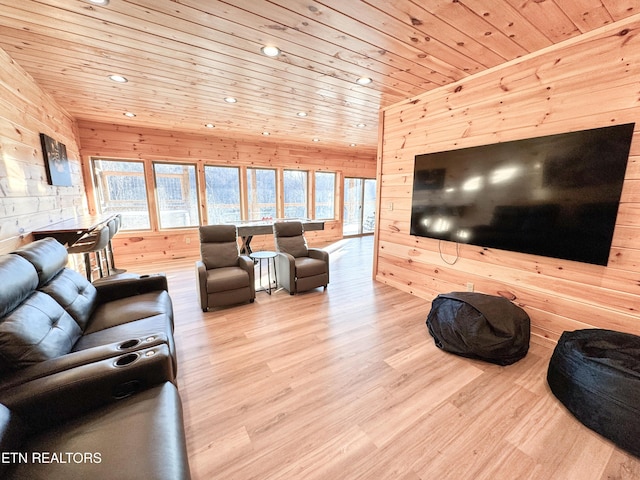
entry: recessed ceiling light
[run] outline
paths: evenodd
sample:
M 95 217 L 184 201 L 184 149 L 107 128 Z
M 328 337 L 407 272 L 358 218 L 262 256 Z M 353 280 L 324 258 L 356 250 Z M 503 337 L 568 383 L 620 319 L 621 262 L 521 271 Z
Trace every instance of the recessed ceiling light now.
M 265 55 L 269 57 L 274 57 L 278 56 L 281 52 L 279 48 L 274 46 L 264 46 L 261 48 L 261 52 Z
M 113 81 L 119 83 L 127 83 L 128 81 L 129 80 L 125 77 L 120 75 L 115 74 L 113 75 L 109 75 L 108 78 Z
M 350 146 L 353 147 L 358 146 L 354 143 L 351 143 Z
M 136 114 L 131 112 L 124 112 L 123 115 L 128 117 L 131 118 L 136 117 Z
M 266 131 L 262 132 L 262 135 L 265 136 L 269 136 L 270 134 L 270 132 Z
M 297 116 L 302 117 L 306 117 L 308 114 L 305 112 L 302 111 L 297 113 Z
M 363 128 L 366 127 L 366 124 L 362 123 L 361 123 L 357 124 L 358 129 L 359 128 Z
M 208 123 L 204 125 L 207 128 L 214 128 L 215 126 L 215 125 L 211 123 Z
M 356 80 L 356 82 L 360 85 L 368 85 L 372 83 L 372 79 L 368 77 L 361 77 Z
M 100 6 L 104 6 L 108 5 L 110 0 L 87 0 L 88 2 L 94 5 Z
M 237 101 L 237 99 L 233 97 L 228 97 L 224 98 L 224 101 L 228 103 L 236 103 Z
M 319 138 L 313 138 L 313 142 L 319 142 L 320 141 Z

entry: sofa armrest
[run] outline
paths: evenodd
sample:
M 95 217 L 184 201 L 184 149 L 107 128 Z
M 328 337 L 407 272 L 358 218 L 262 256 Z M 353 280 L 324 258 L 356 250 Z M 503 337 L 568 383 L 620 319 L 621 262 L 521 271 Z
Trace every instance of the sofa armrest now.
M 174 380 L 171 356 L 167 344 L 160 344 L 141 350 L 125 353 L 120 356 L 82 365 L 50 375 L 32 380 L 0 392 L 0 402 L 18 414 L 25 423 L 35 430 L 43 430 L 62 423 L 99 407 L 119 400 L 156 385 Z
M 276 257 L 278 283 L 292 294 L 295 294 L 295 258 L 290 254 L 279 251 Z
M 329 254 L 325 250 L 314 248 L 308 248 L 308 255 L 309 257 L 322 260 L 328 263 L 329 261 Z
M 100 304 L 119 299 L 150 292 L 163 290 L 168 291 L 168 285 L 166 275 L 161 273 L 150 275 L 144 275 L 133 278 L 124 278 L 102 281 L 94 283 L 97 293 L 97 303 Z
M 63 371 L 110 358 L 114 358 L 127 353 L 163 344 L 169 345 L 169 340 L 164 332 L 137 338 L 133 338 L 109 344 L 94 347 L 66 354 L 49 360 L 43 361 L 28 367 L 12 372 L 0 380 L 0 392 L 23 384 L 28 382 L 59 373 Z
M 240 255 L 238 258 L 238 266 L 245 270 L 249 274 L 250 278 L 251 285 L 255 284 L 254 283 L 255 275 L 255 261 L 248 256 L 244 255 Z
M 199 293 L 200 303 L 202 310 L 206 312 L 207 308 L 207 291 L 206 287 L 207 275 L 206 267 L 202 261 L 199 260 L 195 262 L 196 268 L 196 275 L 198 286 Z

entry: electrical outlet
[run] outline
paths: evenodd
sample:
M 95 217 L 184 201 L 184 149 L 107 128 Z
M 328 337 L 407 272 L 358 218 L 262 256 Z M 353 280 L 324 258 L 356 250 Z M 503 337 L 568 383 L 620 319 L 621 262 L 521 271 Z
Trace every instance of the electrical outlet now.
M 467 292 L 473 292 L 474 290 L 474 284 L 471 282 L 467 282 L 466 287 L 467 288 Z
M 388 207 L 389 211 L 393 211 L 394 207 L 393 202 L 389 202 L 388 205 Z

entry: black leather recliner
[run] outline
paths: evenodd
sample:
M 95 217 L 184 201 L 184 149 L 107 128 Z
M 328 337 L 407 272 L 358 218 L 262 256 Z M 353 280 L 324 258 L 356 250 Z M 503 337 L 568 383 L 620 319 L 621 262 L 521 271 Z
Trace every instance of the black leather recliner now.
M 93 285 L 77 272 L 65 267 L 67 263 L 67 250 L 54 239 L 48 238 L 29 244 L 17 251 L 0 257 L 0 373 L 0 389 L 19 384 L 34 378 L 92 361 L 121 354 L 123 350 L 140 348 L 151 342 L 163 341 L 167 344 L 172 358 L 174 376 L 177 369 L 173 331 L 173 310 L 164 275 L 122 279 Z
M 175 384 L 177 366 L 173 334 L 173 310 L 165 275 L 139 276 L 91 284 L 82 275 L 65 267 L 67 260 L 66 249 L 52 238 L 31 243 L 11 254 L 0 256 L 0 454 L 0 478 L 37 480 L 80 479 L 98 480 L 151 478 L 161 480 L 188 480 L 190 476 L 180 399 Z

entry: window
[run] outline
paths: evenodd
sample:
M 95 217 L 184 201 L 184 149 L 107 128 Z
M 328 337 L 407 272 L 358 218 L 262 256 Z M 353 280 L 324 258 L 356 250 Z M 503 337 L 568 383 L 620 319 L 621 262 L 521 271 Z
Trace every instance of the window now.
M 146 184 L 144 173 L 144 163 L 136 161 L 93 159 L 93 171 L 96 190 L 96 201 L 101 213 L 122 213 L 122 230 L 151 229 Z
M 307 218 L 308 214 L 308 174 L 306 171 L 292 170 L 284 170 L 283 175 L 284 203 L 284 218 Z
M 207 213 L 209 224 L 222 224 L 241 220 L 240 185 L 240 175 L 239 168 L 235 167 L 224 167 L 204 166 Z
M 195 165 L 176 164 L 154 163 L 153 167 L 155 179 L 159 222 L 160 228 L 173 228 L 199 226 L 199 221 L 196 176 Z
M 276 201 L 276 171 L 272 169 L 247 168 L 247 184 L 248 206 L 248 220 L 258 220 L 266 218 L 277 218 Z
M 335 219 L 335 196 L 336 174 L 331 172 L 315 172 L 315 219 Z

